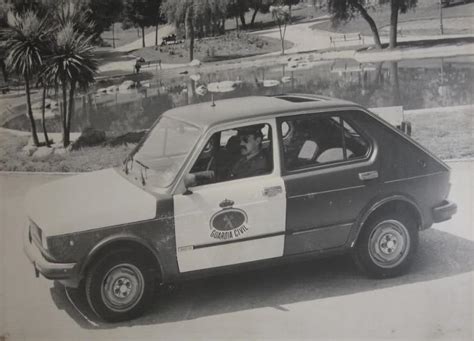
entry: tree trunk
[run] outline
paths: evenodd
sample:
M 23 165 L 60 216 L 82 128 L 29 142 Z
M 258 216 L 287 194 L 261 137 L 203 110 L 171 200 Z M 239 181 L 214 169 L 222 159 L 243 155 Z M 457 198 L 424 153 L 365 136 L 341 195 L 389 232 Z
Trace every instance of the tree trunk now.
M 397 26 L 398 22 L 399 4 L 398 0 L 391 0 L 391 7 L 390 28 L 390 38 L 389 47 L 392 49 L 396 47 L 397 45 Z
M 245 16 L 245 13 L 240 13 L 239 15 L 243 29 L 246 25 Z
M 378 30 L 375 22 L 372 17 L 371 17 L 363 6 L 358 3 L 354 3 L 355 7 L 357 8 L 361 15 L 368 23 L 371 29 L 373 35 L 374 41 L 375 44 L 378 49 L 382 49 L 382 46 Z
M 67 107 L 67 86 L 65 80 L 63 80 L 62 83 L 62 93 L 63 97 L 62 102 L 62 115 L 63 145 L 66 148 L 69 144 L 70 143 L 69 136 L 67 133 L 67 119 L 68 114 Z
M 74 98 L 75 86 L 75 82 L 72 82 L 71 85 L 69 92 L 69 106 L 68 104 L 69 113 L 67 117 L 67 129 L 68 141 L 70 141 L 70 135 L 72 116 L 74 115 L 75 105 Z
M 146 47 L 145 40 L 145 33 L 144 26 L 141 26 L 142 38 L 142 46 L 143 48 Z
M 47 147 L 50 147 L 50 145 L 46 127 L 45 114 L 45 108 L 46 96 L 47 88 L 45 84 L 43 84 L 42 103 L 42 125 L 45 142 Z
M 33 141 L 35 145 L 35 146 L 39 146 L 39 142 L 37 134 L 35 122 L 32 111 L 31 101 L 30 94 L 30 89 L 29 78 L 26 74 L 25 77 L 25 89 L 27 101 L 27 111 L 30 122 Z
M 393 106 L 397 106 L 401 105 L 401 98 L 399 82 L 398 71 L 398 63 L 393 61 L 389 63 L 390 65 L 390 81 L 392 89 L 392 104 Z
M 0 59 L 0 64 L 2 71 L 3 76 L 5 83 L 8 83 L 8 71 L 6 67 L 5 61 L 2 59 L 1 61 Z
M 185 23 L 186 39 L 188 43 L 189 51 L 189 56 L 191 62 L 194 58 L 194 36 L 193 15 L 193 8 L 192 6 L 188 6 L 186 10 L 185 19 Z
M 113 46 L 114 50 L 116 46 L 115 45 L 115 36 L 114 27 L 114 23 L 112 23 L 112 34 Z
M 253 26 L 255 21 L 256 16 L 259 10 L 259 7 L 256 7 L 252 16 L 250 25 Z
M 155 27 L 155 46 L 158 46 L 158 22 Z

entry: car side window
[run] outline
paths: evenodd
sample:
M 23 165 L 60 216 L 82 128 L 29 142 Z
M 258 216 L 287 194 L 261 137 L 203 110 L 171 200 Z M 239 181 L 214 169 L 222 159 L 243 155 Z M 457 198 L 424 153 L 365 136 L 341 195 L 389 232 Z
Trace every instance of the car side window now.
M 256 125 L 249 125 L 217 132 L 210 137 L 195 163 L 191 169 L 188 179 L 188 185 L 192 186 L 208 184 L 261 175 L 268 174 L 273 171 L 273 153 L 271 127 L 267 124 L 260 124 Z
M 334 163 L 367 155 L 369 145 L 351 124 L 340 116 L 336 115 L 312 114 L 314 115 L 295 116 L 282 119 L 279 124 L 284 165 L 285 169 L 291 171 L 319 165 Z

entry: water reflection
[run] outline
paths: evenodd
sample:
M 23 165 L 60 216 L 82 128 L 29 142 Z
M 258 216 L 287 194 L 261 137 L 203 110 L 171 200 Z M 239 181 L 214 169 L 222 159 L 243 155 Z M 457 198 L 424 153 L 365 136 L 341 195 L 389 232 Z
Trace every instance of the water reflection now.
M 472 70 L 474 66 L 474 56 L 443 59 L 432 59 L 362 64 L 352 60 L 338 60 L 333 62 L 304 60 L 291 60 L 287 64 L 220 72 L 181 74 L 172 79 L 163 79 L 155 78 L 147 81 L 116 84 L 82 96 L 76 103 L 76 114 L 72 123 L 73 131 L 80 131 L 89 126 L 99 129 L 118 133 L 148 128 L 161 113 L 173 107 L 220 99 L 253 95 L 269 95 L 285 93 L 313 93 L 350 100 L 368 107 L 395 106 L 402 105 L 405 110 L 443 106 L 472 104 Z M 26 117 L 20 116 L 7 123 L 7 127 L 24 130 L 29 130 L 29 125 Z M 49 131 L 60 131 L 59 119 L 50 119 L 47 123 Z

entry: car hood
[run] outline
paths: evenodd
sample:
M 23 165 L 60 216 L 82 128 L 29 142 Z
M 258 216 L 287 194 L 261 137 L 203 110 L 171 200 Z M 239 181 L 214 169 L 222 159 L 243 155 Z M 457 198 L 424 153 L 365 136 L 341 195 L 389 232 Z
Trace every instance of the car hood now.
M 156 218 L 157 201 L 154 196 L 128 181 L 112 168 L 69 177 L 39 186 L 28 193 L 26 199 L 26 208 L 28 217 L 36 223 L 44 232 L 48 236 L 78 232 L 97 228 L 124 224 Z

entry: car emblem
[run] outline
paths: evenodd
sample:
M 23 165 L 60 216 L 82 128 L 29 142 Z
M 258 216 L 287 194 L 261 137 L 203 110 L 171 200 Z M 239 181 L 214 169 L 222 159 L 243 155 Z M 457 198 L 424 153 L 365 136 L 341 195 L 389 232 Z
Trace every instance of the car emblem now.
M 247 214 L 243 210 L 233 207 L 234 201 L 226 199 L 219 204 L 222 209 L 214 214 L 210 219 L 211 237 L 220 240 L 228 240 L 240 237 L 248 231 L 247 222 Z

